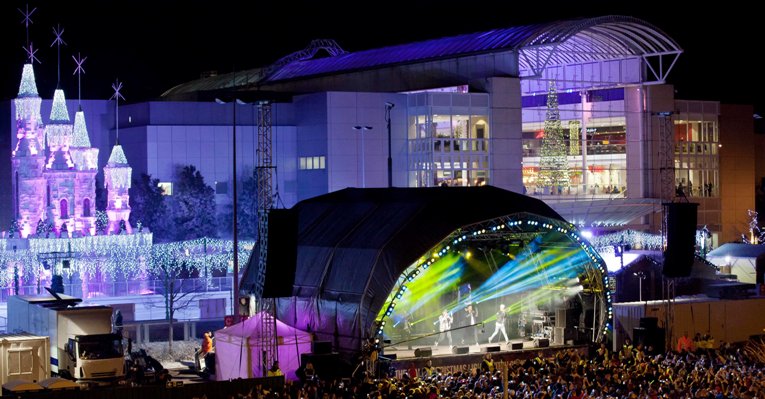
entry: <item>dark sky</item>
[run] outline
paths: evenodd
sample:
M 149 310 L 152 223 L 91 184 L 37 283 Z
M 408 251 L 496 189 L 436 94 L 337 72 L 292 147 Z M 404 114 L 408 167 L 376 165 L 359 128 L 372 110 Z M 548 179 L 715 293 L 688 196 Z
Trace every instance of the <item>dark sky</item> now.
M 88 57 L 83 85 L 83 98 L 104 98 L 110 96 L 110 85 L 117 77 L 125 83 L 123 93 L 130 103 L 153 98 L 177 84 L 197 78 L 202 71 L 218 70 L 222 73 L 269 64 L 280 57 L 304 47 L 312 38 L 332 38 L 349 51 L 503 27 L 562 19 L 613 14 L 629 15 L 644 19 L 662 29 L 678 41 L 685 51 L 670 77 L 678 92 L 678 98 L 718 100 L 734 103 L 757 103 L 761 111 L 764 90 L 762 64 L 754 60 L 762 50 L 765 18 L 742 2 L 730 1 L 714 6 L 691 5 L 676 9 L 666 8 L 672 1 L 538 1 L 524 3 L 522 9 L 515 9 L 520 2 L 471 0 L 460 3 L 441 1 L 358 1 L 350 4 L 330 1 L 296 1 L 292 0 L 256 1 L 135 0 L 127 1 L 51 1 L 29 0 L 30 8 L 36 7 L 30 34 L 43 64 L 36 67 L 38 86 L 43 97 L 50 97 L 56 82 L 56 51 L 49 46 L 53 40 L 52 27 L 59 22 L 65 30 L 64 39 L 69 45 L 62 49 L 62 84 L 71 99 L 76 97 L 76 80 L 72 75 L 74 64 L 70 56 L 78 51 Z M 3 25 L 1 99 L 15 97 L 24 56 L 25 33 L 17 8 L 25 8 L 25 2 L 14 1 L 0 3 L 0 21 Z

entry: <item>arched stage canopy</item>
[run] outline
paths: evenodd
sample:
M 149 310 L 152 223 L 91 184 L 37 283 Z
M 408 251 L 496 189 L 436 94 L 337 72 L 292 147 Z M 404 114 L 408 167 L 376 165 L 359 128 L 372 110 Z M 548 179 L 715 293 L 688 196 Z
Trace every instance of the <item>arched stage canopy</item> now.
M 578 234 L 574 228 L 540 200 L 489 186 L 478 187 L 396 188 L 346 189 L 302 201 L 289 210 L 272 211 L 265 296 L 277 296 L 277 318 L 298 328 L 316 333 L 317 339 L 335 342 L 335 350 L 350 352 L 360 350 L 362 340 L 377 333 L 392 300 L 408 278 L 414 279 L 432 258 L 447 255 L 448 251 L 480 244 L 483 248 L 506 246 L 510 240 L 521 241 L 532 248 L 544 249 L 544 240 L 540 237 L 554 233 L 558 242 L 562 240 L 583 255 L 569 258 L 579 260 L 574 277 L 578 276 L 599 299 L 596 338 L 600 338 L 607 323 L 609 293 L 605 290 L 604 277 L 605 266 L 596 253 Z M 243 290 L 251 290 L 257 270 L 257 255 L 250 258 L 242 284 Z M 495 284 L 500 286 L 513 282 L 509 280 Z

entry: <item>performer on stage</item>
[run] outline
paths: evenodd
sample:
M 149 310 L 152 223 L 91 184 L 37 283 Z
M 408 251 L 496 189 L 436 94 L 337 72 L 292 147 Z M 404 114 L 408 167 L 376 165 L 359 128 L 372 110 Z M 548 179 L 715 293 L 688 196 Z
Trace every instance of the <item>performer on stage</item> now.
M 448 339 L 450 347 L 453 346 L 451 328 L 453 321 L 453 315 L 449 314 L 447 310 L 443 310 L 442 314 L 439 317 L 438 321 L 440 334 L 435 342 L 435 346 L 438 346 L 438 343 L 443 337 L 445 334 Z
M 505 305 L 501 304 L 496 316 L 495 330 L 493 334 L 489 338 L 488 342 L 491 343 L 494 337 L 501 331 L 506 343 L 510 341 L 509 340 L 506 332 L 505 323 L 506 320 Z
M 465 325 L 473 327 L 467 327 L 467 332 L 466 330 L 463 334 L 462 344 L 464 344 L 466 336 L 470 334 L 471 329 L 475 344 L 479 346 L 478 339 L 478 332 L 479 326 L 475 324 L 478 322 L 478 315 L 477 311 L 473 308 L 472 303 L 465 308 Z

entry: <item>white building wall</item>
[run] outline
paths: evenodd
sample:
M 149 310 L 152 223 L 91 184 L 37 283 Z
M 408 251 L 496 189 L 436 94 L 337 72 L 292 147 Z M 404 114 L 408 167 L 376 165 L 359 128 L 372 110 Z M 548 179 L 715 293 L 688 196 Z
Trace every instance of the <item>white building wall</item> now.
M 491 173 L 489 181 L 491 185 L 519 193 L 523 193 L 522 174 L 522 123 L 520 78 L 491 77 L 480 83 L 490 96 L 490 161 Z

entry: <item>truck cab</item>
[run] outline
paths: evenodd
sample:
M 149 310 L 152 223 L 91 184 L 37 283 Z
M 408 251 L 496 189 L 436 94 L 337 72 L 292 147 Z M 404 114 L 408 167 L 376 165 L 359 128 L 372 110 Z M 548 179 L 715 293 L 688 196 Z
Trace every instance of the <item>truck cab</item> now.
M 64 364 L 59 364 L 59 375 L 80 380 L 108 379 L 124 376 L 124 356 L 121 336 L 117 334 L 95 334 L 91 335 L 79 335 L 69 338 L 65 350 Z

